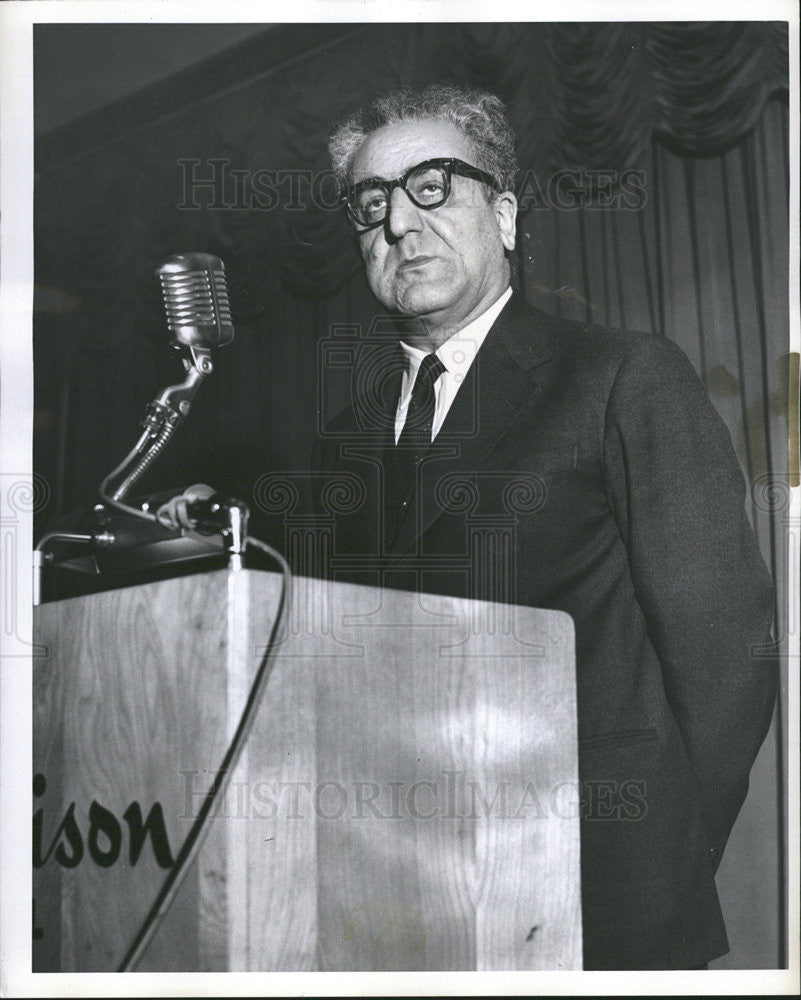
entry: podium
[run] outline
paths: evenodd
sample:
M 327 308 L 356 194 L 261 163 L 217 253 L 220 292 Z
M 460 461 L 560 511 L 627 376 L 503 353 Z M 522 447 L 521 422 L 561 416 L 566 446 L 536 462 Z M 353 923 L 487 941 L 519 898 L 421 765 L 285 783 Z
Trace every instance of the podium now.
M 573 625 L 564 613 L 295 577 L 269 655 L 270 673 L 251 733 L 224 796 L 210 817 L 208 835 L 137 967 L 138 971 L 460 970 L 581 969 L 579 822 Z M 230 568 L 61 601 L 35 608 L 34 637 L 46 654 L 34 659 L 33 971 L 112 971 L 118 967 L 176 858 L 239 722 L 255 673 L 267 650 L 283 583 L 278 574 Z

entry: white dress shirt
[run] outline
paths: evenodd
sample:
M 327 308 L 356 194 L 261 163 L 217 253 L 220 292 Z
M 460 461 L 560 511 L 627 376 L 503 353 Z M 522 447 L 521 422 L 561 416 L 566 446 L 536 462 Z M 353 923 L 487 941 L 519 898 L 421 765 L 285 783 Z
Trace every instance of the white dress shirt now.
M 436 437 L 477 353 L 496 318 L 512 294 L 512 289 L 508 288 L 493 305 L 473 321 L 444 342 L 435 352 L 446 368 L 435 383 L 435 409 L 432 430 L 432 440 Z M 413 388 L 419 367 L 427 352 L 411 346 L 401 340 L 400 345 L 405 355 L 406 365 L 402 380 L 400 396 L 395 419 L 395 442 L 397 443 L 405 422 Z

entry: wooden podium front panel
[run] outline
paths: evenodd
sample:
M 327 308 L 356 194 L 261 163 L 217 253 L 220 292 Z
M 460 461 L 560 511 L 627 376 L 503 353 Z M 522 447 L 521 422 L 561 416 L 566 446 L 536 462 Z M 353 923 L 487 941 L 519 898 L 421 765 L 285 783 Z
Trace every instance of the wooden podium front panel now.
M 563 614 L 296 578 L 260 714 L 204 847 L 140 965 L 139 970 L 580 969 L 581 949 L 573 623 Z M 91 970 L 115 969 L 165 876 L 149 838 L 133 865 L 129 853 L 131 802 L 143 815 L 160 803 L 171 854 L 176 855 L 212 773 L 221 760 L 270 632 L 281 581 L 274 574 L 222 571 L 37 608 L 37 636 L 52 652 L 36 665 L 35 770 L 46 776 L 47 788 L 33 803 L 42 810 L 42 856 L 70 805 L 85 844 L 81 862 L 67 868 L 52 856 L 33 874 L 39 939 L 34 942 L 35 969 Z M 115 818 L 121 834 L 117 858 L 104 830 L 116 828 L 92 801 Z
M 189 828 L 199 797 L 190 795 L 207 787 L 225 751 L 229 677 L 237 674 L 229 649 L 229 584 L 225 572 L 177 579 L 49 604 L 35 609 L 34 630 L 49 654 L 34 661 L 34 773 L 47 782 L 42 796 L 34 779 L 34 810 L 41 810 L 41 861 L 54 842 L 69 846 L 62 861 L 56 848 L 41 868 L 34 868 L 34 970 L 110 971 L 117 967 L 166 874 L 148 837 L 136 859 L 131 854 L 134 827 L 124 818 L 133 805 L 144 821 L 154 807 L 162 811 L 170 859 L 175 857 Z M 215 820 L 198 867 L 191 873 L 166 923 L 184 914 L 188 933 L 157 935 L 147 956 L 155 968 L 221 968 L 227 962 L 223 826 Z M 268 616 L 276 608 L 279 581 L 269 577 L 263 584 L 273 583 L 273 601 L 264 608 Z M 37 853 L 36 823 L 34 819 L 34 866 Z

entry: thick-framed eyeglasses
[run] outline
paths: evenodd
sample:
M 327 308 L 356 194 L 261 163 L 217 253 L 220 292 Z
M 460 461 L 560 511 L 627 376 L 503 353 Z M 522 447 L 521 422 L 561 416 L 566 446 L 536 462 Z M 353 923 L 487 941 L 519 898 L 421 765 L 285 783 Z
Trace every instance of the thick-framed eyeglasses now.
M 497 183 L 488 173 L 459 159 L 453 158 L 435 158 L 423 162 L 412 167 L 397 179 L 369 178 L 348 187 L 344 197 L 349 217 L 360 232 L 365 232 L 382 224 L 386 220 L 392 193 L 396 187 L 400 187 L 417 207 L 428 210 L 441 206 L 450 195 L 452 174 L 477 180 L 498 191 Z

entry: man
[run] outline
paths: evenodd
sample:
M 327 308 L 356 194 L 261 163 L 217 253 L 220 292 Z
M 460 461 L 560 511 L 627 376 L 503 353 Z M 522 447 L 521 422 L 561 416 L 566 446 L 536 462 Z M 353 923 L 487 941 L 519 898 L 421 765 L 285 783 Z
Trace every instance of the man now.
M 320 440 L 315 461 L 322 471 L 352 471 L 364 488 L 364 503 L 337 518 L 337 551 L 361 556 L 364 581 L 562 610 L 573 616 L 576 630 L 580 777 L 584 788 L 641 779 L 646 809 L 637 819 L 608 820 L 590 806 L 582 816 L 582 891 L 585 969 L 698 968 L 729 949 L 713 877 L 746 791 L 749 771 L 770 722 L 776 686 L 774 670 L 750 651 L 768 640 L 772 605 L 771 584 L 743 511 L 743 481 L 725 428 L 683 354 L 665 338 L 609 331 L 544 315 L 511 291 L 508 255 L 515 247 L 514 146 L 501 103 L 492 96 L 439 85 L 417 94 L 403 91 L 380 99 L 339 127 L 329 144 L 371 290 L 397 321 L 401 353 L 378 344 L 368 366 L 376 378 Z M 491 555 L 464 570 L 469 512 L 514 522 L 515 551 Z

